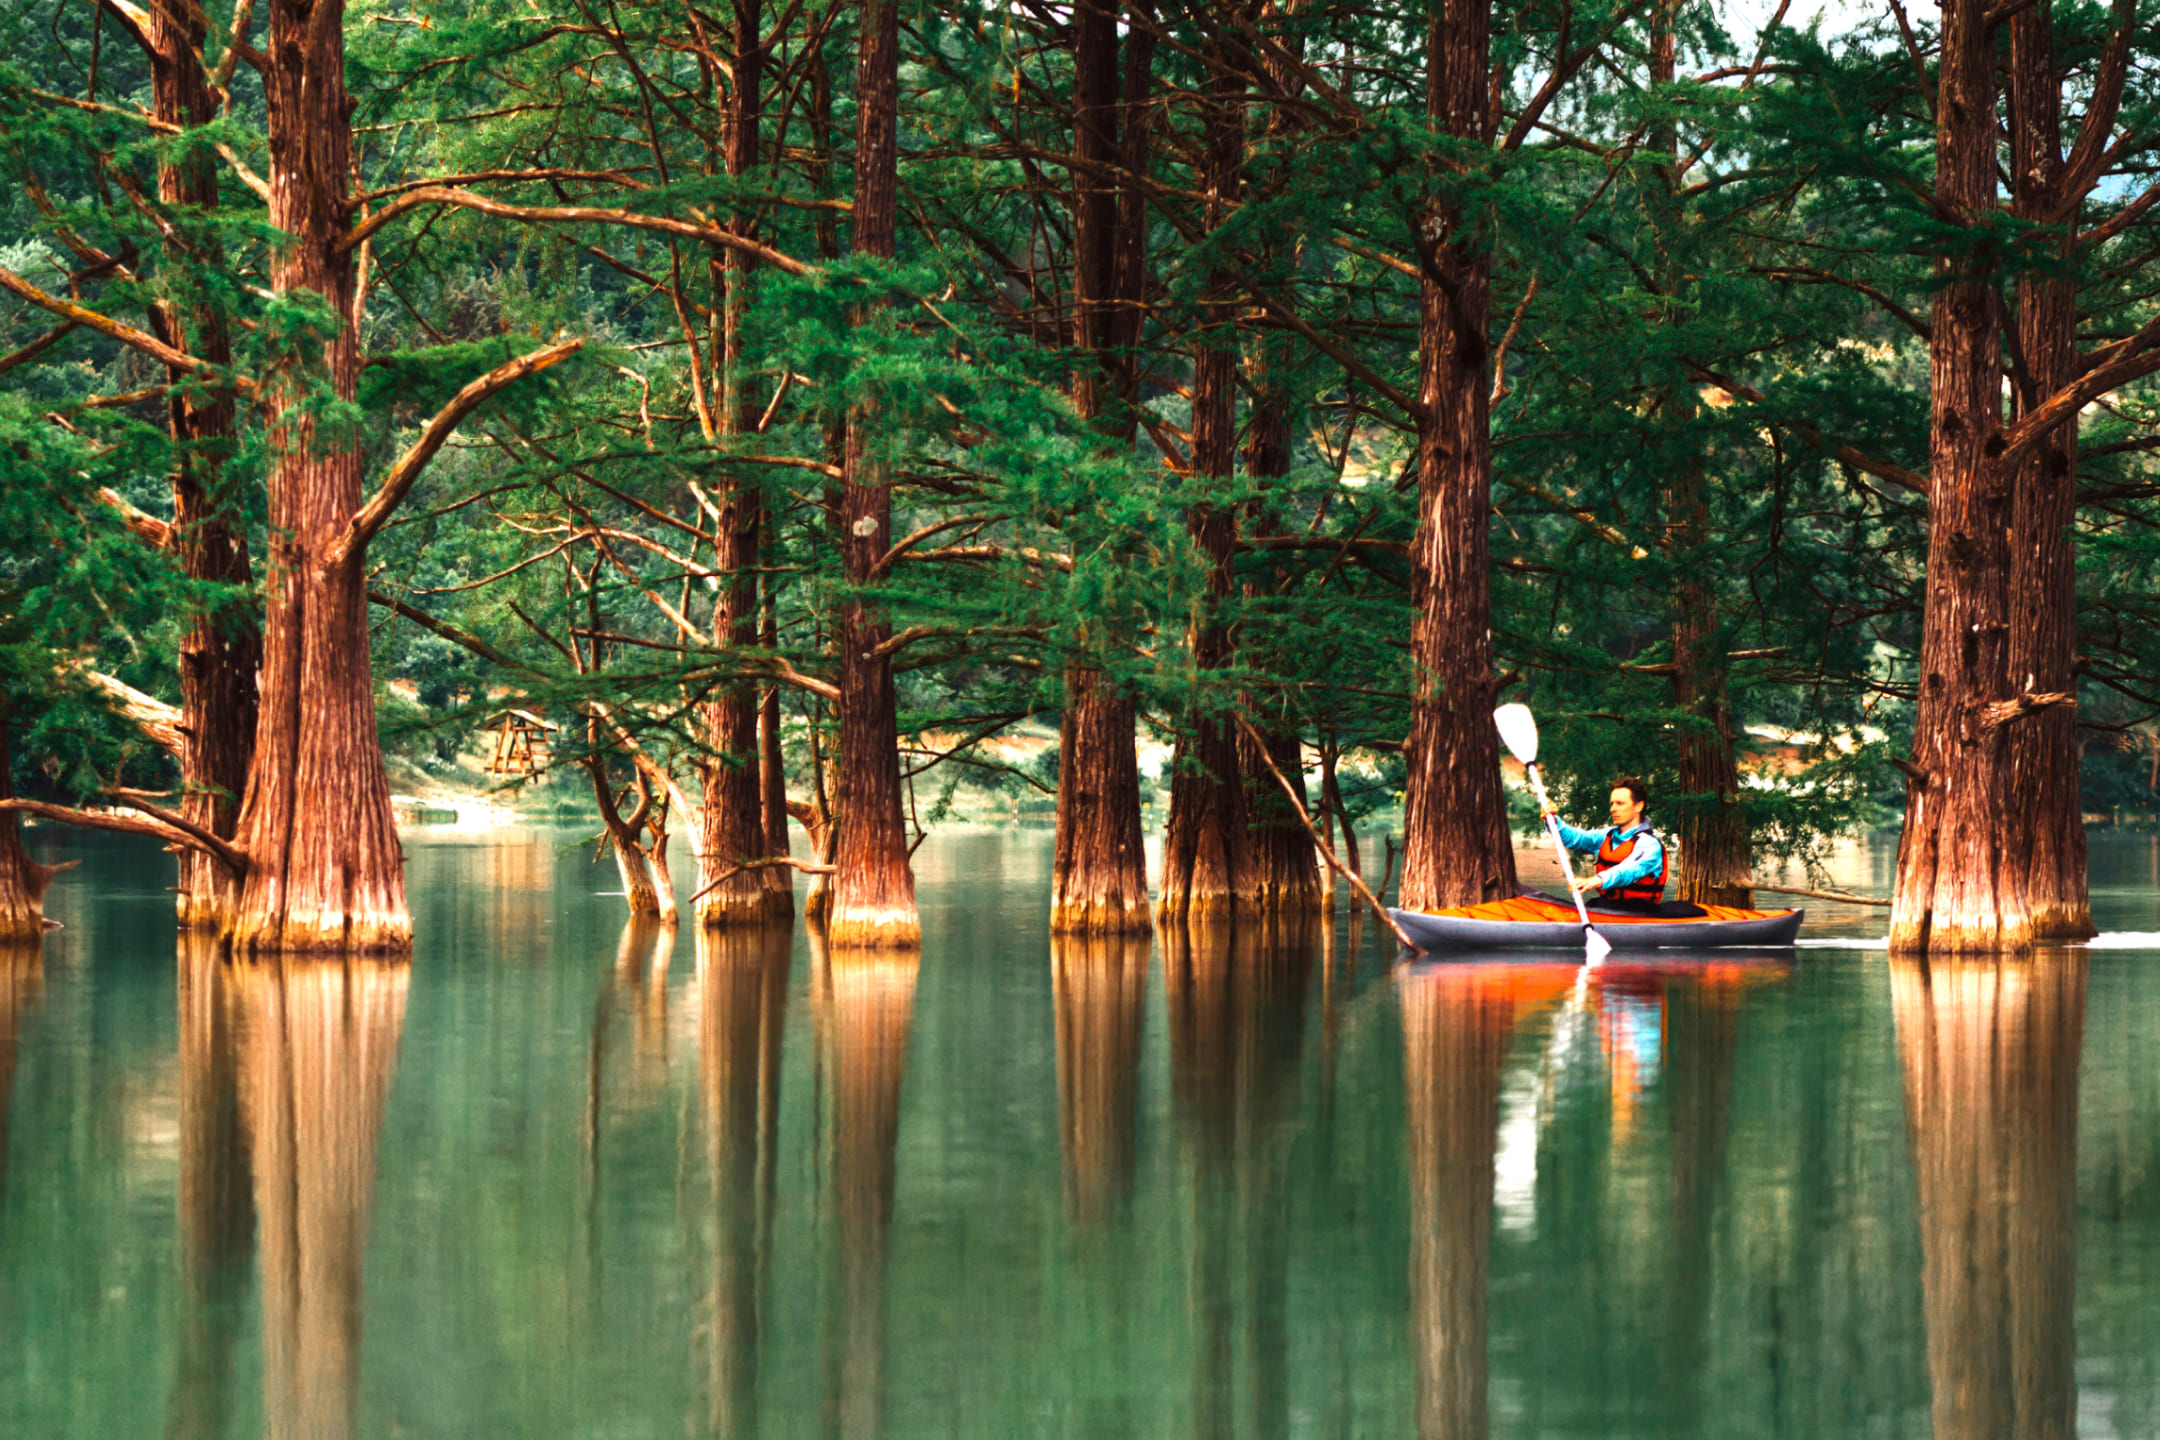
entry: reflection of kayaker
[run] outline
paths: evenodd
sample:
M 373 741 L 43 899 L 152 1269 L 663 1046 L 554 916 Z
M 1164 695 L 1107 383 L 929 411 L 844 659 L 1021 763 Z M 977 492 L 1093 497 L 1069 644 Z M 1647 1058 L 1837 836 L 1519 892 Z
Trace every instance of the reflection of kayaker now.
M 1641 779 L 1630 776 L 1615 779 L 1609 798 L 1611 825 L 1591 830 L 1579 829 L 1558 818 L 1557 810 L 1548 806 L 1544 813 L 1555 817 L 1560 835 L 1568 850 L 1596 855 L 1600 869 L 1590 878 L 1569 877 L 1569 884 L 1587 899 L 1599 899 L 1604 909 L 1647 910 L 1662 901 L 1669 869 L 1668 851 L 1645 817 L 1649 791 Z

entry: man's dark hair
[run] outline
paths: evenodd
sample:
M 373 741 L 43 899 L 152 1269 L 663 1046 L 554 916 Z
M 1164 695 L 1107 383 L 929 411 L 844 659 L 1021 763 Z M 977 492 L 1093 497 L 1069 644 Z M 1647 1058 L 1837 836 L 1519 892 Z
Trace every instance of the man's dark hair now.
M 1649 798 L 1649 791 L 1644 781 L 1634 776 L 1622 776 L 1615 779 L 1612 784 L 1611 789 L 1625 789 L 1629 791 L 1633 800 L 1646 806 Z

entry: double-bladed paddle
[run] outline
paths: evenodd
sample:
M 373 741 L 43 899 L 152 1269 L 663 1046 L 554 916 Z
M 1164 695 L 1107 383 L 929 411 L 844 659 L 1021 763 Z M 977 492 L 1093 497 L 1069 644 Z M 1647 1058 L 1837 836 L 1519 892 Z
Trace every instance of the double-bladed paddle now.
M 1611 952 L 1612 946 L 1591 924 L 1583 899 L 1574 886 L 1574 873 L 1536 763 L 1538 751 L 1538 734 L 1534 718 L 1527 705 L 1509 704 L 1495 709 L 1494 720 L 1505 746 L 1524 766 L 1528 780 L 1538 800 L 1548 833 L 1552 841 L 1585 935 L 1586 960 L 1596 964 Z

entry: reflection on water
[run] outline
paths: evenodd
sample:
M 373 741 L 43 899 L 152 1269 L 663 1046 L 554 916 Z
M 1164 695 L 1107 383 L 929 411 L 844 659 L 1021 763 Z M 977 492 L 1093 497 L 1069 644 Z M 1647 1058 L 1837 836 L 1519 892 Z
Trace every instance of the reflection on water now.
M 825 1320 L 825 1390 L 821 1411 L 824 1433 L 862 1440 L 884 1433 L 888 1328 L 888 1280 L 901 1094 L 920 958 L 914 951 L 829 951 L 813 930 L 811 935 L 813 1015 L 820 1069 L 820 1088 L 828 1098 L 825 1175 L 834 1225 L 834 1253 Z
M 774 1221 L 782 1042 L 793 935 L 788 927 L 743 928 L 697 929 L 700 1077 L 714 1209 L 708 1331 L 707 1430 L 719 1436 L 750 1436 L 759 1433 L 757 1382 Z
M 2079 950 L 2043 950 L 2016 960 L 1891 961 L 1891 984 L 1918 1177 L 1933 1424 L 1937 1440 L 2068 1436 L 2075 1423 L 2075 1196 L 2078 1076 L 2084 1029 L 2087 960 Z
M 361 1282 L 383 1109 L 403 1027 L 409 966 L 350 958 L 228 966 L 222 978 L 233 1007 L 240 1103 L 259 1226 L 265 1432 L 274 1437 L 334 1437 L 354 1434 L 361 1341 Z
M 0 1436 L 257 1435 L 1128 1436 L 1881 1437 L 2160 1434 L 2160 950 L 2106 949 L 1924 967 L 1865 951 L 1617 957 L 1586 971 L 1580 953 L 1477 956 L 1398 969 L 1385 935 L 1340 906 L 1331 928 L 1202 930 L 1100 942 L 1047 935 L 1048 838 L 1017 831 L 927 844 L 922 955 L 826 955 L 806 929 L 676 934 L 625 921 L 581 849 L 528 835 L 506 856 L 426 837 L 411 846 L 423 945 L 411 965 L 234 965 L 172 938 L 165 854 L 100 842 L 39 952 L 0 957 Z M 2095 846 L 2094 904 L 2111 933 L 2160 930 L 2151 845 Z M 1879 934 L 1880 915 L 1856 912 L 1817 933 Z
M 10 1102 L 15 1070 L 19 1032 L 26 1012 L 36 1004 L 42 983 L 42 945 L 38 942 L 0 944 L 0 1199 L 6 1196 L 8 1171 Z
M 1232 928 L 1167 926 L 1162 933 L 1174 1112 L 1188 1176 L 1189 1236 L 1187 1303 L 1193 1334 L 1191 1393 L 1193 1432 L 1197 1437 L 1286 1435 L 1289 1419 L 1287 1294 L 1288 1240 L 1287 1167 L 1296 1114 L 1309 983 L 1318 953 L 1318 936 L 1309 916 Z

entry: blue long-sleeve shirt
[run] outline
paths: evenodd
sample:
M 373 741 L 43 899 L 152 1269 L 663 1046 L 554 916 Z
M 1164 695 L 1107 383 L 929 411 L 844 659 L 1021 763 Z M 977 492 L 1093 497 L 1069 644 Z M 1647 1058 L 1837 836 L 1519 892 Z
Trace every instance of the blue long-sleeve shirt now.
M 1596 872 L 1602 893 L 1610 894 L 1636 881 L 1655 877 L 1662 867 L 1663 842 L 1640 821 L 1636 826 L 1618 832 L 1618 840 L 1634 837 L 1633 849 L 1619 864 Z M 1589 830 L 1577 829 L 1563 820 L 1558 822 L 1561 838 L 1569 850 L 1595 854 L 1619 828 L 1610 826 Z

